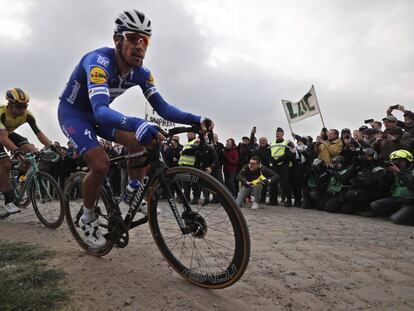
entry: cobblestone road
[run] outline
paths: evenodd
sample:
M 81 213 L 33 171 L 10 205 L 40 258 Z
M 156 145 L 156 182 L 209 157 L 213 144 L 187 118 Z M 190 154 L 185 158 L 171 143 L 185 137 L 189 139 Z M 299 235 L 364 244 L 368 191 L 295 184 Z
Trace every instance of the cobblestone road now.
M 145 305 L 141 299 L 140 304 L 144 311 L 156 304 L 159 310 L 338 310 L 414 310 L 414 227 L 398 226 L 382 219 L 372 219 L 354 216 L 338 215 L 317 211 L 278 207 L 267 207 L 260 210 L 242 209 L 249 225 L 252 243 L 251 260 L 248 269 L 242 279 L 235 285 L 226 290 L 209 292 L 189 285 L 172 272 L 167 277 L 163 276 L 154 286 L 159 288 L 174 286 L 175 290 L 191 290 L 191 294 L 188 298 L 182 292 L 179 301 L 164 293 L 161 300 L 151 299 L 154 289 L 150 287 L 140 289 L 142 295 L 146 295 Z M 72 242 L 65 223 L 56 231 L 48 230 L 40 226 L 31 208 L 18 215 L 14 215 L 0 222 L 0 237 L 48 245 L 56 239 L 61 244 L 53 244 L 62 256 L 79 251 L 76 243 Z M 141 262 L 142 268 L 149 271 L 148 277 L 163 274 L 168 270 L 152 241 L 149 229 L 145 228 L 131 236 L 131 243 L 125 250 L 119 251 L 115 250 L 108 256 L 125 259 L 126 269 L 130 269 L 131 264 L 126 258 L 137 252 L 148 260 Z M 95 265 L 94 259 L 84 255 L 82 265 Z M 128 296 L 129 287 L 122 288 L 128 273 L 119 280 L 119 286 Z M 133 304 L 125 306 L 120 295 L 120 309 L 137 310 Z M 72 259 L 67 258 L 67 269 L 69 273 L 76 273 L 70 265 Z M 116 295 L 112 294 L 108 301 L 108 306 L 116 302 Z M 155 270 L 151 270 L 155 263 L 159 267 Z M 146 273 L 142 271 L 141 276 L 145 279 Z M 140 296 L 135 290 L 134 297 Z M 134 268 L 137 260 L 134 255 Z M 143 244 L 150 246 L 143 248 Z M 122 263 L 118 267 L 121 271 Z

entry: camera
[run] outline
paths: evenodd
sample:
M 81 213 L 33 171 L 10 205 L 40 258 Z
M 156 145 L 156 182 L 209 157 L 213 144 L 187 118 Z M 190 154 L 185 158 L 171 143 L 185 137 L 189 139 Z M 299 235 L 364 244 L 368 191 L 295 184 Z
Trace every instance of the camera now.
M 375 119 L 366 119 L 368 120 L 364 120 L 365 125 L 366 124 L 369 124 L 375 121 L 373 120 Z
M 390 106 L 390 109 L 398 109 L 399 107 L 399 105 L 398 104 Z
M 326 127 L 323 127 L 322 130 L 322 132 L 327 132 L 328 131 Z

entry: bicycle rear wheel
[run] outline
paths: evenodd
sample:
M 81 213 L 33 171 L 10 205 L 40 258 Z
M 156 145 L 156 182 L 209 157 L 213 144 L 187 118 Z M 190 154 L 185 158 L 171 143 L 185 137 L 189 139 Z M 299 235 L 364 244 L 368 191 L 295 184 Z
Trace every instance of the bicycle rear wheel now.
M 174 199 L 178 212 L 181 216 L 189 232 L 183 233 L 178 224 L 174 213 L 167 200 L 162 200 L 163 190 L 159 180 L 155 180 L 149 194 L 149 211 L 148 215 L 150 227 L 153 237 L 160 251 L 168 262 L 180 276 L 197 285 L 205 288 L 218 289 L 228 287 L 240 279 L 247 267 L 250 255 L 250 239 L 248 229 L 244 217 L 233 198 L 226 188 L 211 176 L 199 170 L 188 167 L 175 167 L 167 170 L 165 175 L 172 182 L 170 188 L 174 188 L 177 195 Z M 190 202 L 190 198 L 184 196 L 191 187 L 198 193 L 206 190 L 213 194 L 219 203 L 204 206 L 196 205 L 191 206 L 191 212 L 186 211 L 182 202 Z
M 46 172 L 38 171 L 34 176 L 31 182 L 30 191 L 30 196 L 34 210 L 41 223 L 49 228 L 56 229 L 62 224 L 64 217 L 64 212 L 65 200 L 63 194 L 54 178 Z
M 76 172 L 69 177 L 65 183 L 64 191 L 66 199 L 65 211 L 66 221 L 73 236 L 79 245 L 88 253 L 95 256 L 103 256 L 110 252 L 114 245 L 114 242 L 108 240 L 105 246 L 101 248 L 95 248 L 86 243 L 83 238 L 82 230 L 79 226 L 79 220 L 83 213 L 83 197 L 82 190 L 83 180 L 86 175 L 86 172 Z M 98 218 L 99 216 L 99 222 L 100 230 L 102 230 L 102 234 L 108 233 L 108 216 L 109 198 L 104 188 L 102 188 L 95 206 L 95 213 Z

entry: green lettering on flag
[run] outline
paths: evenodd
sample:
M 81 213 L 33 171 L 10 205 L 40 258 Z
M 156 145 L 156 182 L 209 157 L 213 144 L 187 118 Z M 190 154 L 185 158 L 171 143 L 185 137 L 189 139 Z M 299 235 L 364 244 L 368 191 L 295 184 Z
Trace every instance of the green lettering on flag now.
M 310 105 L 308 101 L 308 98 L 312 96 L 312 95 L 310 92 L 306 94 L 303 99 L 304 103 L 306 106 L 308 111 L 311 111 L 315 110 L 315 107 Z
M 290 119 L 293 119 L 297 117 L 298 116 L 293 110 L 292 103 L 290 102 L 286 102 L 286 106 L 289 112 Z
M 305 114 L 306 108 L 303 104 L 301 100 L 297 105 L 298 105 L 298 115 L 301 116 Z

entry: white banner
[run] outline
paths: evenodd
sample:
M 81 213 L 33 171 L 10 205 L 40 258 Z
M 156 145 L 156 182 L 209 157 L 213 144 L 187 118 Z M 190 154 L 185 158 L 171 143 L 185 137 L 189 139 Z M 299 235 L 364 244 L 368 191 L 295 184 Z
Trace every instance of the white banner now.
M 168 130 L 170 128 L 175 127 L 175 123 L 170 121 L 166 120 L 158 115 L 154 109 L 149 105 L 148 104 L 146 105 L 145 118 L 146 120 L 157 124 L 159 126 L 164 130 Z
M 320 111 L 315 91 L 313 84 L 308 93 L 304 95 L 302 99 L 298 102 L 293 102 L 286 100 L 281 100 L 289 123 L 295 123 L 302 120 L 320 113 Z

